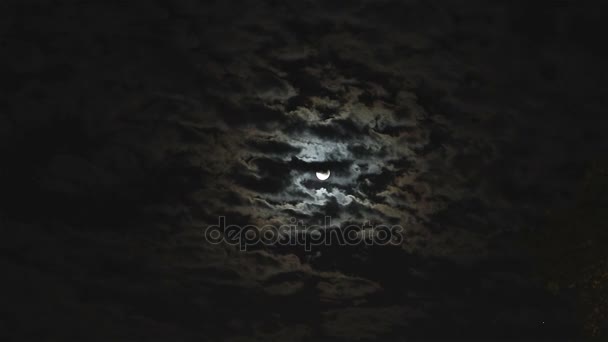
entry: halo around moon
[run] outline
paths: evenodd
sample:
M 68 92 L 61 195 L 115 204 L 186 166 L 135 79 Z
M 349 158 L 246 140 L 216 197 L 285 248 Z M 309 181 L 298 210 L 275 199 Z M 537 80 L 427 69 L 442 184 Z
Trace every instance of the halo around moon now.
M 316 172 L 316 177 L 320 180 L 327 180 L 330 176 L 330 172 L 331 171 L 327 170 L 323 172 Z

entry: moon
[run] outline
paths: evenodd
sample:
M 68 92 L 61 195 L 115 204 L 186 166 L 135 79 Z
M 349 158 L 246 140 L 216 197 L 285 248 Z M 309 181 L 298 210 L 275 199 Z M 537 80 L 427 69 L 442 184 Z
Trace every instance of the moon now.
M 316 177 L 320 180 L 327 180 L 330 176 L 330 171 L 328 170 L 324 172 L 316 172 Z

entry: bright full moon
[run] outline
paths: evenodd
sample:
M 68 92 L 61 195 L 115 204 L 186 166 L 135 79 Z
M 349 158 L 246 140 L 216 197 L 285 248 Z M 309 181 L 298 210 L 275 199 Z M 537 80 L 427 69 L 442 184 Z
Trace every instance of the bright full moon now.
M 316 172 L 316 177 L 320 180 L 327 180 L 330 176 L 330 171 L 328 170 L 324 172 Z

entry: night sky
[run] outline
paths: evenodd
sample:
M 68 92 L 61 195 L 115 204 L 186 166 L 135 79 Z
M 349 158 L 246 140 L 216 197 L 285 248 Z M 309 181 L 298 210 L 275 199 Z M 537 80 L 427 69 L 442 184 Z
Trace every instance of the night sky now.
M 471 340 L 546 341 L 608 339 L 608 196 L 608 51 L 603 33 L 608 6 L 593 2 L 561 1 L 288 0 L 164 1 L 13 0 L 0 2 L 0 263 L 0 339 L 11 341 L 451 341 Z M 322 225 L 328 215 L 336 229 L 367 223 L 403 227 L 396 242 L 383 245 L 301 245 L 257 244 L 246 247 L 210 242 L 204 231 L 223 217 L 228 225 Z M 331 171 L 329 179 L 320 181 L 314 173 Z

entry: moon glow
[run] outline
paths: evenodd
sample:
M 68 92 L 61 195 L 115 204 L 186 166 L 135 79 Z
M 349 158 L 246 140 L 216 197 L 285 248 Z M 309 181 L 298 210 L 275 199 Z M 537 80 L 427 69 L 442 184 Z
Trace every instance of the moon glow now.
M 316 177 L 320 180 L 327 180 L 330 176 L 330 172 L 331 171 L 327 170 L 324 172 L 316 172 Z

